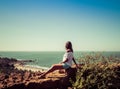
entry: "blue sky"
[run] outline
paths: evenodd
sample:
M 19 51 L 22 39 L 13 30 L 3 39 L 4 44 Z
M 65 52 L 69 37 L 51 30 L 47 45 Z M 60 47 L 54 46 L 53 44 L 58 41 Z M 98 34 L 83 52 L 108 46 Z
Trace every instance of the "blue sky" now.
M 75 51 L 120 51 L 120 1 L 118 0 L 0 0 L 0 51 L 64 51 L 64 46 L 66 41 L 70 40 L 73 44 L 73 47 Z

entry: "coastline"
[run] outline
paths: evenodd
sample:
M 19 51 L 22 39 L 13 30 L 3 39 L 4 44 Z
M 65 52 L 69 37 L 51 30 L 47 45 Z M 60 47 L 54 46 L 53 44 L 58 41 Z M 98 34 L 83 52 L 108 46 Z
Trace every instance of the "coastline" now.
M 21 70 L 25 70 L 35 72 L 43 72 L 47 71 L 47 67 L 46 69 L 43 67 L 41 67 L 41 68 L 29 65 L 27 65 L 19 63 L 15 63 L 14 65 L 15 69 Z

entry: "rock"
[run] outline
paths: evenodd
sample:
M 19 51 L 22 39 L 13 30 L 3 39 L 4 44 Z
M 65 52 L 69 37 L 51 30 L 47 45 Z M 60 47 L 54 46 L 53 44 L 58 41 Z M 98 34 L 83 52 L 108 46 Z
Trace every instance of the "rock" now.
M 48 78 L 40 79 L 39 78 L 42 73 L 40 72 L 36 72 L 26 71 L 14 69 L 14 65 L 13 65 L 16 60 L 14 59 L 10 60 L 12 59 L 4 58 L 0 58 L 0 69 L 2 69 L 2 73 L 0 73 L 0 89 L 66 89 L 71 86 L 71 84 L 69 80 L 70 77 L 73 80 L 75 80 L 76 68 L 71 68 L 67 70 L 66 69 L 67 75 L 66 77 L 65 74 L 65 70 L 57 71 L 54 72 L 49 74 L 47 77 Z
M 23 78 L 27 80 L 28 79 L 31 77 L 31 73 L 27 71 L 24 73 L 24 74 Z
M 77 69 L 75 68 L 69 68 L 67 69 L 66 70 L 67 76 L 62 78 L 60 81 L 60 89 L 67 89 L 68 87 L 72 87 L 72 85 L 70 81 L 71 78 L 71 81 L 76 81 L 76 75 Z
M 25 84 L 24 83 L 20 83 L 18 84 L 14 84 L 13 86 L 5 88 L 6 89 L 26 89 L 25 86 Z

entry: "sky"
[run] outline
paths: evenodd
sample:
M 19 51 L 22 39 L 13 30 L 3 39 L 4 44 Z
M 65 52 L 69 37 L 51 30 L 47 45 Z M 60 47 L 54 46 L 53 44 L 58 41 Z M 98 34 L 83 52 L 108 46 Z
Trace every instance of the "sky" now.
M 0 0 L 0 51 L 64 51 L 65 49 L 65 45 L 66 41 L 70 41 L 72 42 L 74 51 L 120 51 L 120 0 Z

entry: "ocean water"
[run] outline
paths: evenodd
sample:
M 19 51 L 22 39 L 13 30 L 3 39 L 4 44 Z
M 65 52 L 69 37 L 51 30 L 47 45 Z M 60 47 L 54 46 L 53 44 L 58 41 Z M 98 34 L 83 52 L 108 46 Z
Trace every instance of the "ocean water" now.
M 0 57 L 17 58 L 15 59 L 22 60 L 32 60 L 35 62 L 28 63 L 28 65 L 38 67 L 49 67 L 53 64 L 55 64 L 61 62 L 64 54 L 66 52 L 0 52 Z M 76 51 L 78 52 L 74 52 L 74 57 L 77 59 L 82 56 L 86 54 L 89 54 L 100 53 L 105 56 L 110 56 L 110 55 L 119 57 L 120 59 L 120 52 L 86 52 Z

